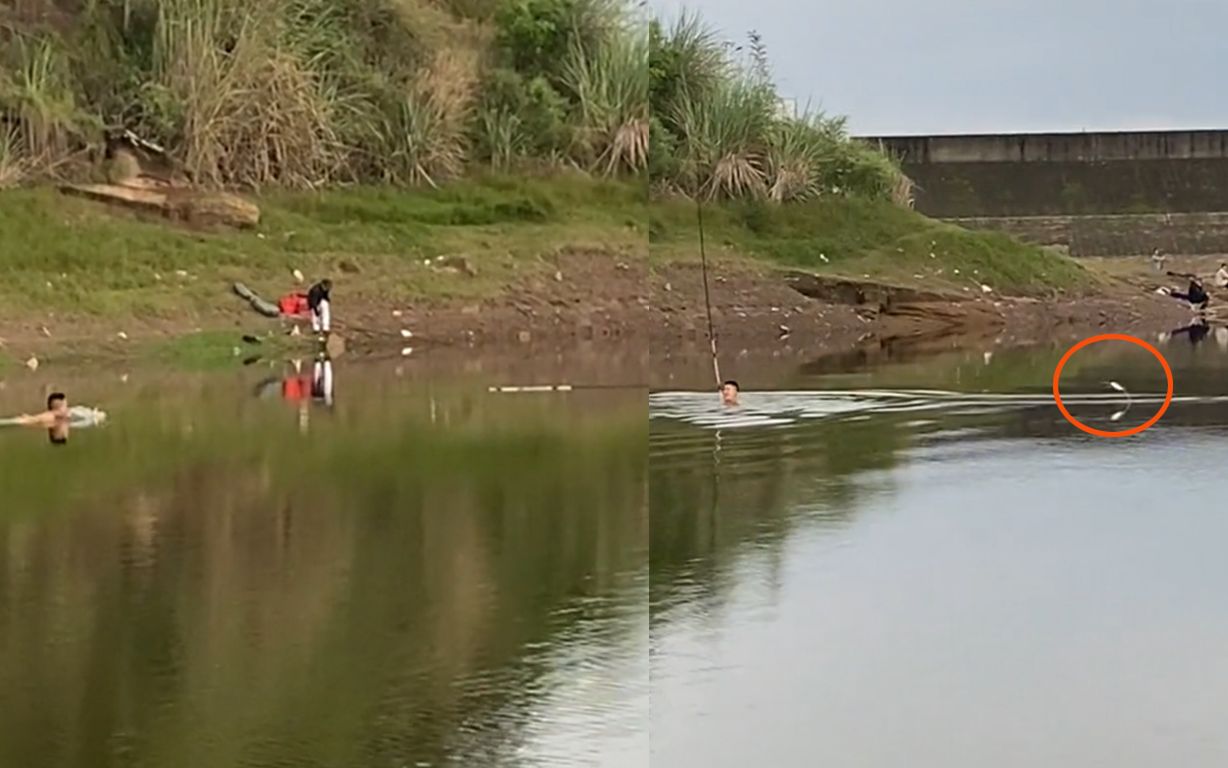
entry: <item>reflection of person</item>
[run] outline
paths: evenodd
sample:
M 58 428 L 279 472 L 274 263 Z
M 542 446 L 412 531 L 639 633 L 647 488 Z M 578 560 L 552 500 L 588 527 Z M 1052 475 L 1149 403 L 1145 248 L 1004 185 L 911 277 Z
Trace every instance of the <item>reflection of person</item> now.
M 282 400 L 295 405 L 298 412 L 298 425 L 301 433 L 306 434 L 309 430 L 309 410 L 314 402 L 319 402 L 331 409 L 334 403 L 333 367 L 330 359 L 322 353 L 314 363 L 311 371 L 307 372 L 303 371 L 303 360 L 295 359 L 290 361 L 291 370 L 285 371 L 281 376 L 268 379 L 260 383 L 255 390 L 256 397 L 276 397 L 279 388 Z
M 328 407 L 333 406 L 333 370 L 331 361 L 327 356 L 317 359 L 314 366 L 311 392 L 313 399 L 321 401 Z
M 298 415 L 298 424 L 300 433 L 307 434 L 309 427 L 309 415 L 308 411 L 312 395 L 313 385 L 313 377 L 302 372 L 302 360 L 292 360 L 293 372 L 281 380 L 281 394 L 283 399 L 297 405 Z
M 1188 334 L 1188 338 L 1192 346 L 1196 345 L 1205 339 L 1210 332 L 1210 325 L 1204 321 L 1201 321 L 1173 331 L 1171 332 L 1171 336 L 1176 336 L 1180 334 Z
M 58 422 L 47 430 L 50 443 L 54 445 L 63 445 L 68 442 L 69 430 L 69 422 L 67 420 Z
M 291 402 L 300 403 L 307 399 L 311 390 L 311 378 L 301 372 L 301 360 L 294 360 L 292 364 L 294 368 L 293 374 L 285 377 L 281 380 L 281 392 L 283 399 Z
M 722 399 L 722 403 L 727 406 L 735 406 L 739 405 L 738 397 L 740 389 L 738 383 L 733 380 L 727 380 L 722 385 L 720 391 Z

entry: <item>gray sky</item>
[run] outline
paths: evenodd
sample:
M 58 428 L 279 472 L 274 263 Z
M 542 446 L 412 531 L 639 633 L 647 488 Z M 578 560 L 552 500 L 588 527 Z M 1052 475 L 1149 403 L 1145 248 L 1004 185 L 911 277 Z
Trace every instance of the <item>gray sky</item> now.
M 781 94 L 849 118 L 852 132 L 862 134 L 1109 130 L 1228 127 L 1228 96 L 1221 80 L 1228 75 L 1228 3 L 1221 0 L 981 0 L 649 0 L 669 20 L 685 7 L 697 11 L 726 37 L 742 42 L 750 28 L 762 33 Z

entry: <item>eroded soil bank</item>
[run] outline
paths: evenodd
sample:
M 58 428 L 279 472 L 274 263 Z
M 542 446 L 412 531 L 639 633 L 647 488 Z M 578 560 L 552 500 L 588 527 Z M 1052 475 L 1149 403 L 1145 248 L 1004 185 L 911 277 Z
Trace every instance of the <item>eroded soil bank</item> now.
M 1214 321 L 1214 312 L 1200 316 L 1186 304 L 1155 293 L 1155 287 L 1181 282 L 1134 264 L 1116 264 L 1111 274 L 1108 270 L 1096 293 L 1089 295 L 1057 295 L 1047 298 L 999 296 L 991 292 L 959 294 L 889 286 L 870 280 L 853 280 L 724 263 L 708 268 L 713 324 L 723 359 L 749 355 L 811 360 L 871 357 L 904 348 L 917 352 L 967 345 L 1020 346 L 1044 342 L 1073 341 L 1098 333 L 1126 333 L 1143 337 L 1187 326 L 1203 317 Z M 658 265 L 650 276 L 653 322 L 650 335 L 653 385 L 662 385 L 683 359 L 693 359 L 696 349 L 707 345 L 707 323 L 701 271 L 697 264 Z M 1192 259 L 1178 268 L 1202 273 L 1210 265 Z

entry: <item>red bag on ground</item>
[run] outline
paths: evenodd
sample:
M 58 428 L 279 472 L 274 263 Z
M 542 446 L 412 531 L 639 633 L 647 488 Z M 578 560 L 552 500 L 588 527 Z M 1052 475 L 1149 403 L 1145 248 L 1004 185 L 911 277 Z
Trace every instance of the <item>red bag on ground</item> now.
M 279 308 L 282 314 L 286 316 L 307 316 L 309 312 L 307 295 L 302 293 L 292 293 L 283 296 L 279 300 Z

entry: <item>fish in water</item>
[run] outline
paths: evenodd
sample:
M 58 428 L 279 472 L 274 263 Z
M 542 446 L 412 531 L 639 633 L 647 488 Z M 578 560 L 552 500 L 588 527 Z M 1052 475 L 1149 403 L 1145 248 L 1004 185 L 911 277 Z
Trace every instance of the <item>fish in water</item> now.
M 1123 393 L 1126 397 L 1126 407 L 1114 413 L 1110 417 L 1110 421 L 1115 422 L 1119 420 L 1129 411 L 1132 404 L 1132 400 L 1130 395 L 1126 388 L 1118 382 L 1114 381 L 1107 381 L 1105 385 L 1118 392 Z

